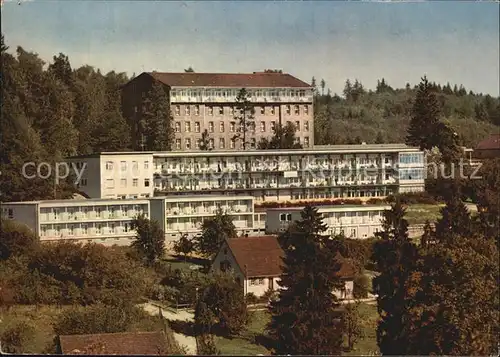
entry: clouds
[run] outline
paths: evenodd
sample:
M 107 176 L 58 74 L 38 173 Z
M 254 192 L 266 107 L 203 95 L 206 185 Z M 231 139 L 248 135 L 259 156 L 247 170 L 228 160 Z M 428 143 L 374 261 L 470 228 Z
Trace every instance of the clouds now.
M 233 72 L 248 72 L 270 68 L 282 68 L 308 82 L 313 75 L 324 79 L 333 92 L 340 92 L 346 78 L 359 78 L 367 87 L 374 87 L 377 79 L 384 77 L 393 85 L 402 86 L 407 82 L 416 83 L 425 72 L 434 81 L 463 83 L 467 88 L 498 95 L 498 7 L 493 4 L 440 3 L 397 4 L 310 2 L 185 2 L 87 2 L 37 2 L 5 11 L 4 32 L 8 43 L 12 48 L 19 44 L 26 48 L 40 53 L 48 61 L 57 51 L 66 53 L 74 65 L 92 64 L 103 69 L 138 73 L 145 70 L 181 71 L 191 65 L 196 71 Z

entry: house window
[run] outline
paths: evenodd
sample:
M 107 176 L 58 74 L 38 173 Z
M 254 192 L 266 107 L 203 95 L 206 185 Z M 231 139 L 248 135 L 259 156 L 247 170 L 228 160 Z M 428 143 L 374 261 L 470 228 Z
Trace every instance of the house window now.
M 280 214 L 280 221 L 284 222 L 285 220 L 286 222 L 286 214 Z
M 224 138 L 220 138 L 219 143 L 219 145 L 220 149 L 224 149 L 225 147 L 225 142 Z
M 351 229 L 351 237 L 356 237 L 356 229 Z
M 181 126 L 180 122 L 175 122 L 175 131 L 176 133 L 180 133 L 181 131 Z
M 200 122 L 195 122 L 195 132 L 197 133 L 201 132 L 200 131 L 201 126 L 200 128 Z
M 305 147 L 309 147 L 309 137 L 304 137 L 304 145 Z
M 309 131 L 309 123 L 310 122 L 306 121 L 304 123 L 304 131 Z
M 144 179 L 144 185 L 145 187 L 149 187 L 150 185 L 150 180 L 148 179 Z
M 286 114 L 289 115 L 290 115 L 291 111 L 291 107 L 292 106 L 288 105 L 286 107 Z
M 234 115 L 234 107 L 230 107 L 229 109 L 230 115 Z
M 122 187 L 126 187 L 127 185 L 127 180 L 125 179 L 121 179 L 120 182 L 120 186 Z
M 9 219 L 13 219 L 14 217 L 13 213 L 13 209 L 8 209 L 8 217 Z
M 138 187 L 138 180 L 139 179 L 135 178 L 133 180 L 133 187 Z
M 274 132 L 276 127 L 276 122 L 275 121 L 271 121 L 271 128 Z
M 256 140 L 257 139 L 253 138 L 252 137 L 250 145 L 252 149 L 253 148 L 256 148 Z
M 214 132 L 214 124 L 213 122 L 209 122 L 209 132 L 212 133 Z
M 308 105 L 304 105 L 304 112 L 307 116 L 309 113 L 309 106 Z
M 213 115 L 213 107 L 211 106 L 207 106 L 207 109 L 208 115 Z
M 132 161 L 132 167 L 134 171 L 137 171 L 138 169 L 138 162 L 136 161 Z
M 265 279 L 261 278 L 254 278 L 250 279 L 249 283 L 254 286 L 263 285 L 265 284 Z
M 294 111 L 295 115 L 299 115 L 300 113 L 299 106 L 297 105 L 295 105 Z
M 190 115 L 190 107 L 191 106 L 187 105 L 185 107 L 185 115 L 188 116 Z
M 260 114 L 264 115 L 265 113 L 265 107 L 260 107 Z
M 286 219 L 288 221 L 292 221 L 292 215 L 291 214 L 287 214 Z
M 191 132 L 191 123 L 189 122 L 185 122 L 185 132 Z
M 230 125 L 230 132 L 235 132 L 235 122 L 231 122 Z
M 231 269 L 231 265 L 229 261 L 226 260 L 226 261 L 221 262 L 220 265 L 220 270 L 223 272 L 227 271 Z
M 181 148 L 181 139 L 176 139 L 175 142 L 176 144 L 175 145 L 177 150 L 180 150 Z
M 300 121 L 296 121 L 295 123 L 295 127 L 296 131 L 300 131 Z
M 275 107 L 274 106 L 270 108 L 271 114 L 271 115 L 275 115 Z
M 111 161 L 107 161 L 106 164 L 106 170 L 113 170 L 113 162 Z
M 191 149 L 191 140 L 190 138 L 186 138 L 185 141 L 185 148 L 187 149 Z
M 224 122 L 221 121 L 220 124 L 220 133 L 224 133 L 225 128 L 224 126 Z
M 214 147 L 214 139 L 212 138 L 210 139 L 209 140 L 209 148 L 213 149 Z
M 230 148 L 233 149 L 235 148 L 235 139 L 231 139 L 230 142 Z
M 181 106 L 177 105 L 175 107 L 175 115 L 178 116 L 180 115 L 180 107 Z
M 266 130 L 266 124 L 263 120 L 260 124 L 260 130 L 261 132 L 265 132 Z
M 114 187 L 114 179 L 107 179 L 106 182 L 106 188 L 111 189 L 115 188 Z
M 121 171 L 126 171 L 127 169 L 127 165 L 126 161 L 121 161 L 120 163 Z
M 218 110 L 219 114 L 219 115 L 223 115 L 224 114 L 223 107 L 219 107 L 219 112 Z
M 194 110 L 196 116 L 199 116 L 200 112 L 200 110 L 199 105 L 195 105 Z
M 150 162 L 146 161 L 144 163 L 144 169 L 149 169 L 149 163 Z

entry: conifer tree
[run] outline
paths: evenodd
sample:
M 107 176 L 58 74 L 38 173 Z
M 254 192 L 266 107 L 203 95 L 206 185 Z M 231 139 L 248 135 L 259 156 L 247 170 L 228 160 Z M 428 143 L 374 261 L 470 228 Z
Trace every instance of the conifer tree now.
M 234 140 L 239 140 L 241 143 L 241 148 L 245 151 L 250 143 L 250 133 L 255 124 L 254 119 L 255 109 L 251 102 L 251 97 L 249 92 L 243 87 L 238 93 L 234 110 L 234 118 L 237 123 L 237 128 L 236 133 L 233 137 Z
M 440 112 L 440 108 L 435 95 L 432 89 L 432 85 L 428 81 L 426 77 L 424 76 L 418 87 L 415 101 L 413 106 L 411 119 L 406 140 L 407 145 L 418 146 L 421 150 L 425 149 L 429 150 L 436 145 L 434 141 L 435 137 L 435 130 L 436 126 L 439 121 Z
M 383 230 L 375 235 L 381 239 L 375 243 L 373 249 L 372 260 L 381 274 L 373 279 L 373 290 L 377 296 L 377 307 L 381 319 L 377 327 L 377 342 L 382 355 L 405 355 L 407 351 L 407 342 L 406 324 L 407 312 L 413 303 L 407 292 L 407 284 L 411 281 L 411 277 L 414 271 L 418 256 L 416 247 L 411 241 L 408 235 L 408 223 L 404 217 L 405 211 L 401 204 L 399 198 L 390 210 L 384 211 Z
M 337 298 L 332 294 L 332 290 L 340 288 L 342 284 L 337 274 L 339 265 L 335 258 L 335 253 L 328 245 L 328 237 L 324 234 L 326 227 L 317 209 L 307 205 L 301 214 L 301 219 L 295 225 L 294 229 L 286 239 L 284 248 L 285 252 L 283 274 L 279 284 L 282 288 L 279 293 L 279 299 L 271 303 L 270 311 L 273 316 L 268 326 L 270 336 L 273 342 L 275 354 L 309 354 L 313 355 L 326 354 L 339 354 L 342 343 L 341 321 L 335 310 L 338 306 Z

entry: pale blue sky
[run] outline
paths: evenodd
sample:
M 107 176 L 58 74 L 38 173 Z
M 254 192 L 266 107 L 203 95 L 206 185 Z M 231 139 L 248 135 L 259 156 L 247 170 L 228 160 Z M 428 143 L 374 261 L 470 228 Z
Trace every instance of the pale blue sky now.
M 374 88 L 377 79 L 385 77 L 391 85 L 402 87 L 407 81 L 415 85 L 424 73 L 433 81 L 464 84 L 469 89 L 499 96 L 499 4 L 483 2 L 433 1 L 409 3 L 380 3 L 328 1 L 279 2 L 221 1 L 217 2 L 185 1 L 63 1 L 36 0 L 20 4 L 5 1 L 2 11 L 2 29 L 7 43 L 13 51 L 17 45 L 36 52 L 47 62 L 55 54 L 62 52 L 68 55 L 73 66 L 90 64 L 106 72 L 112 70 L 138 74 L 143 71 L 181 71 L 191 65 L 197 72 L 251 72 L 271 68 L 280 68 L 308 82 L 313 75 L 319 80 L 323 77 L 333 92 L 341 92 L 346 78 L 359 78 L 368 88 Z

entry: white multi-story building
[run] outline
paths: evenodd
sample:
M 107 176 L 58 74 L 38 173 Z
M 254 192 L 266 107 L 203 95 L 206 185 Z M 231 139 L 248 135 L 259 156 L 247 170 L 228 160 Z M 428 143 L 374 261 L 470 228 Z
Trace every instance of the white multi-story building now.
M 2 218 L 15 220 L 26 225 L 43 241 L 69 240 L 86 243 L 91 242 L 100 243 L 106 245 L 129 245 L 136 233 L 131 227 L 131 223 L 136 216 L 143 213 L 148 218 L 150 214 L 150 205 L 148 199 L 117 200 L 95 199 L 87 200 L 60 200 L 44 201 L 14 202 L 2 203 Z
M 90 159 L 100 164 L 88 165 L 79 189 L 93 198 L 125 198 L 167 195 L 225 194 L 230 195 L 251 195 L 257 201 L 291 201 L 336 198 L 360 198 L 383 197 L 391 194 L 424 190 L 425 162 L 424 153 L 417 148 L 400 144 L 340 145 L 318 147 L 311 149 L 228 151 L 105 153 L 69 159 L 81 167 Z M 130 167 L 140 168 L 136 171 L 125 169 Z
M 373 237 L 375 233 L 382 230 L 383 214 L 384 210 L 390 209 L 390 206 L 380 205 L 340 205 L 336 206 L 326 206 L 318 207 L 318 212 L 322 214 L 323 218 L 323 222 L 327 225 L 327 229 L 326 233 L 330 235 L 342 233 L 349 238 L 366 238 Z M 301 219 L 301 212 L 305 207 L 286 207 L 282 208 L 271 208 L 266 210 L 266 234 L 275 234 L 286 231 L 290 224 Z
M 91 198 L 110 198 L 114 199 L 141 198 L 145 198 L 152 197 L 154 192 L 153 181 L 153 157 L 152 152 L 128 152 L 124 153 L 116 152 L 109 152 L 73 157 L 68 159 L 74 171 L 76 177 L 80 177 L 78 184 L 79 189 Z
M 150 199 L 151 205 L 151 218 L 159 222 L 161 227 L 164 231 L 168 243 L 179 238 L 182 234 L 187 233 L 189 237 L 201 233 L 201 228 L 204 220 L 214 217 L 219 209 L 231 217 L 236 229 L 239 234 L 251 234 L 254 229 L 253 225 L 254 201 L 252 196 L 227 196 L 205 195 L 197 195 L 195 196 L 163 197 L 158 197 Z

